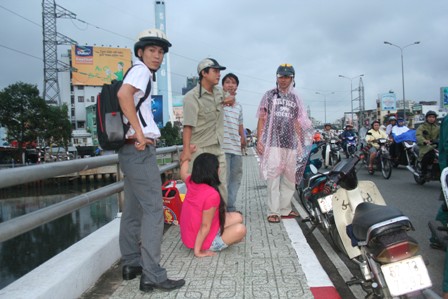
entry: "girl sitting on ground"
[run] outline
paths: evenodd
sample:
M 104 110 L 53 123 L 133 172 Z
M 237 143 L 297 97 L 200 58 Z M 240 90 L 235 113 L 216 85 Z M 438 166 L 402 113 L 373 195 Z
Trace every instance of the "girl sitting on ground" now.
M 202 257 L 211 256 L 233 244 L 240 242 L 246 236 L 246 228 L 243 223 L 243 216 L 238 212 L 226 212 L 226 205 L 219 192 L 218 187 L 220 183 L 219 176 L 219 163 L 218 159 L 215 155 L 208 153 L 201 153 L 194 161 L 191 176 L 188 172 L 189 160 L 181 161 L 180 173 L 182 180 L 186 183 L 187 191 L 182 208 L 182 216 L 180 220 L 180 229 L 182 241 L 186 247 L 194 249 L 194 253 L 196 257 Z

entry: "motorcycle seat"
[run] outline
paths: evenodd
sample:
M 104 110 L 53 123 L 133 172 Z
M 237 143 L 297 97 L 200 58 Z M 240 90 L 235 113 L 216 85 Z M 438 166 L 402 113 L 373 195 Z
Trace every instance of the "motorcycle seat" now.
M 358 241 L 369 241 L 376 236 L 386 231 L 389 231 L 395 229 L 401 229 L 402 227 L 406 227 L 406 229 L 412 229 L 412 225 L 408 218 L 398 209 L 394 207 L 372 204 L 374 203 L 363 202 L 356 207 L 354 217 L 352 222 L 353 226 L 353 234 Z

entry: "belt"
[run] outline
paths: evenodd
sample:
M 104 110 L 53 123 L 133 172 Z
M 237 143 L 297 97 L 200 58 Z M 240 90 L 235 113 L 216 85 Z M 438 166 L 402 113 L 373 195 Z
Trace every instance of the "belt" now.
M 137 139 L 125 139 L 124 144 L 133 144 L 131 145 L 135 144 L 136 141 L 137 143 Z M 151 138 L 145 138 L 152 141 L 155 146 L 155 140 Z

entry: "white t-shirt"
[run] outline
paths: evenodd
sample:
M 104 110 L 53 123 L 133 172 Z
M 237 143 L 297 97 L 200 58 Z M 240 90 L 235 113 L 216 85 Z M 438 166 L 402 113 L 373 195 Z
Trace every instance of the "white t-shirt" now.
M 134 103 L 136 107 L 139 101 L 145 94 L 147 85 L 149 80 L 152 80 L 152 76 L 151 72 L 147 66 L 142 62 L 140 60 L 136 60 L 133 67 L 126 76 L 122 84 L 129 84 L 138 89 L 138 90 L 134 95 Z M 155 122 L 151 106 L 152 101 L 151 97 L 152 93 L 152 88 L 150 94 L 148 97 L 141 105 L 139 111 L 137 114 L 144 136 L 148 138 L 156 139 L 160 137 L 160 131 Z M 125 136 L 127 137 L 134 134 L 135 130 L 131 127 Z M 140 112 L 147 126 L 143 126 L 142 122 L 139 116 Z M 125 124 L 128 121 L 125 116 L 124 118 L 123 116 Z

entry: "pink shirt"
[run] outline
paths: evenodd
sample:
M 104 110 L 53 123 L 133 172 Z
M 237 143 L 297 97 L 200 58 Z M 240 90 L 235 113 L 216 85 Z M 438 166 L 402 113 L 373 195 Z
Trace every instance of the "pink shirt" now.
M 180 220 L 180 231 L 182 240 L 186 247 L 190 248 L 194 248 L 196 238 L 202 223 L 202 215 L 203 211 L 215 207 L 217 208 L 213 217 L 209 233 L 205 239 L 202 246 L 202 250 L 206 250 L 209 249 L 214 239 L 220 228 L 219 217 L 219 211 L 220 197 L 218 192 L 212 187 L 206 184 L 196 184 L 190 180 L 191 176 L 189 176 L 185 182 L 188 190 L 185 197 L 182 208 L 182 216 Z

